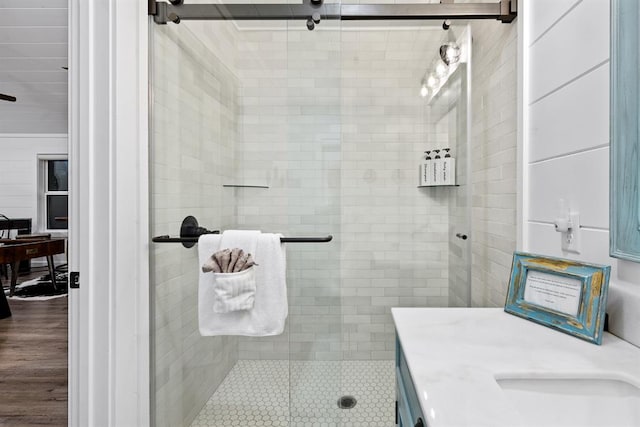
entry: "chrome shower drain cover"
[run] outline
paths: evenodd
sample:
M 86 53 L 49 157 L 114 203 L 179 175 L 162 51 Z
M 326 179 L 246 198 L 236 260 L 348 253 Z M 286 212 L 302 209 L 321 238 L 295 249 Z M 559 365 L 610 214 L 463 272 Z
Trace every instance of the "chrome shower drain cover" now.
M 346 395 L 348 396 L 343 396 L 338 399 L 337 404 L 339 408 L 344 409 L 350 409 L 356 406 L 357 401 L 355 397 Z

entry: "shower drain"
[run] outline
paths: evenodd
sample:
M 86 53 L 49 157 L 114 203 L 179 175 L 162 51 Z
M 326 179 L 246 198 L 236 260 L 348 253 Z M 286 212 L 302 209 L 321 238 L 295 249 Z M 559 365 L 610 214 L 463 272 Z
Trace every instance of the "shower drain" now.
M 350 409 L 354 407 L 356 405 L 357 401 L 355 397 L 351 396 L 343 396 L 338 399 L 337 404 L 339 408 L 344 409 Z

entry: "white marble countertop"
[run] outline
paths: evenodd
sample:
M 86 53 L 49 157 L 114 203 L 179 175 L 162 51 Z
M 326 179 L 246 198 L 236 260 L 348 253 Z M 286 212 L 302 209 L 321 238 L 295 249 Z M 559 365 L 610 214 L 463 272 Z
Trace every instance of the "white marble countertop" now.
M 606 332 L 601 346 L 596 345 L 521 318 L 506 313 L 500 308 L 392 308 L 393 317 L 422 409 L 429 427 L 523 426 L 527 424 L 496 382 L 496 378 L 505 378 L 558 376 L 564 378 L 582 377 L 622 379 L 640 387 L 640 349 Z

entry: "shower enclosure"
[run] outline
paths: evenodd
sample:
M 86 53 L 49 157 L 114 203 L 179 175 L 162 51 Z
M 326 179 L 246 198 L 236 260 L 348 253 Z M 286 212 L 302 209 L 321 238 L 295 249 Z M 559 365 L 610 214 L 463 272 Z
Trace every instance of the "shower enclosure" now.
M 178 243 L 154 243 L 151 250 L 152 318 L 152 424 L 159 426 L 389 426 L 395 424 L 394 331 L 389 308 L 463 306 L 470 305 L 470 213 L 469 156 L 471 38 L 469 26 L 457 23 L 444 32 L 441 21 L 369 19 L 365 21 L 321 19 L 310 32 L 306 19 L 235 19 L 187 22 L 188 12 L 178 17 L 169 4 L 162 6 L 167 20 L 182 23 L 150 26 L 151 112 L 151 235 L 177 234 L 184 216 L 193 215 L 209 230 L 254 229 L 291 236 L 334 236 L 330 242 L 286 243 L 287 257 L 288 319 L 283 335 L 255 338 L 236 336 L 201 337 L 198 330 L 198 278 L 197 245 L 189 250 Z M 449 148 L 457 161 L 456 186 L 418 188 L 418 170 L 424 151 Z M 440 46 L 453 39 L 462 48 L 461 60 L 444 73 L 438 71 Z M 433 76 L 425 97 L 420 84 Z

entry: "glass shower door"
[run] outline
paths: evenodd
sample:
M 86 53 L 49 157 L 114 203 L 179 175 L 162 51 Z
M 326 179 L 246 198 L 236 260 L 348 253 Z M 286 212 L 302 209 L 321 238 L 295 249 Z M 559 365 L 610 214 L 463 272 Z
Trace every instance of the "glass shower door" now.
M 151 235 L 176 234 L 184 217 L 192 214 L 209 230 L 254 229 L 291 236 L 334 236 L 330 243 L 286 243 L 288 316 L 283 334 L 265 337 L 201 336 L 198 327 L 198 248 L 187 249 L 178 244 L 155 244 L 151 251 L 153 355 L 153 413 L 156 426 L 186 426 L 269 425 L 287 427 L 367 425 L 371 427 L 389 427 L 394 421 L 394 329 L 390 308 L 468 305 L 470 280 L 470 243 L 455 234 L 469 235 L 468 66 L 461 63 L 448 84 L 447 93 L 430 104 L 419 95 L 420 81 L 441 46 L 442 29 L 424 23 L 372 21 L 358 24 L 326 19 L 309 31 L 304 21 L 192 21 L 151 27 L 152 110 L 151 173 Z M 457 159 L 459 188 L 416 188 L 418 159 L 425 148 L 451 146 Z
M 335 236 L 329 243 L 287 243 L 288 317 L 283 335 L 258 338 L 238 337 L 238 365 L 252 371 L 257 390 L 248 392 L 283 414 L 274 425 L 307 426 L 322 423 L 337 425 L 340 416 L 336 401 L 340 395 L 342 322 L 340 276 L 340 218 L 341 122 L 339 21 L 323 21 L 311 32 L 303 21 L 234 21 L 235 70 L 239 80 L 237 139 L 235 146 L 234 179 L 239 186 L 233 190 L 236 212 L 234 227 L 280 233 L 286 236 Z
M 467 113 L 468 107 L 466 103 L 466 85 L 461 83 L 467 78 L 467 64 L 461 64 L 453 77 L 451 84 L 451 90 L 458 92 L 454 97 L 458 100 L 451 105 L 450 115 L 452 142 L 456 154 L 457 180 L 458 186 L 450 199 L 450 220 L 448 241 L 449 245 L 449 279 L 450 283 L 449 306 L 456 307 L 470 307 L 471 265 L 470 218 L 470 192 L 471 188 L 468 162 L 470 153 L 468 151 Z
M 341 176 L 342 164 L 341 141 L 342 132 L 341 83 L 341 20 L 325 20 L 316 24 L 312 32 L 303 27 L 301 22 L 289 21 L 287 28 L 287 133 L 286 166 L 278 169 L 286 178 L 288 230 L 294 235 L 332 235 L 333 239 L 330 243 L 292 245 L 288 247 L 289 329 L 290 386 L 291 427 L 318 425 L 340 426 L 341 410 L 336 403 L 342 394 L 343 323 L 341 295 Z
M 456 156 L 457 183 L 458 187 L 454 189 L 455 193 L 450 199 L 449 210 L 449 220 L 450 224 L 448 236 L 449 250 L 449 307 L 471 307 L 471 209 L 472 205 L 471 161 L 472 154 L 470 150 L 471 106 L 470 96 L 471 90 L 471 37 L 470 29 L 468 25 L 460 40 L 463 53 L 461 62 L 448 83 L 448 90 L 451 91 L 450 114 L 451 120 L 449 133 L 453 152 Z
M 448 148 L 448 154 L 455 158 L 455 186 L 438 188 L 437 191 L 445 192 L 448 203 L 447 222 L 447 258 L 448 301 L 442 305 L 453 307 L 467 307 L 471 305 L 471 187 L 470 141 L 469 137 L 471 118 L 470 88 L 471 47 L 470 26 L 452 28 L 462 52 L 460 61 L 453 72 L 446 76 L 446 81 L 435 95 L 430 99 L 428 110 L 429 123 L 436 129 L 438 153 L 431 152 L 431 157 L 446 155 L 442 148 Z
M 196 217 L 201 226 L 214 230 L 238 229 L 238 204 L 233 189 L 224 186 L 236 183 L 235 152 L 239 136 L 239 96 L 242 89 L 235 63 L 235 26 L 229 22 L 206 23 L 198 22 L 184 22 L 179 25 L 150 25 L 151 110 L 150 125 L 150 186 L 151 236 L 178 235 L 182 219 L 190 215 Z M 198 292 L 199 280 L 198 245 L 188 249 L 177 243 L 154 243 L 150 249 L 151 302 L 152 422 L 154 426 L 233 425 L 230 421 L 241 413 L 254 417 L 253 411 L 261 410 L 263 402 L 247 399 L 247 392 L 258 388 L 251 380 L 254 370 L 239 363 L 240 338 L 236 336 L 201 336 L 198 321 Z M 262 395 L 270 395 L 272 381 L 267 377 Z M 286 421 L 289 407 L 285 407 L 282 413 L 273 415 Z M 286 383 L 282 391 L 289 390 Z

